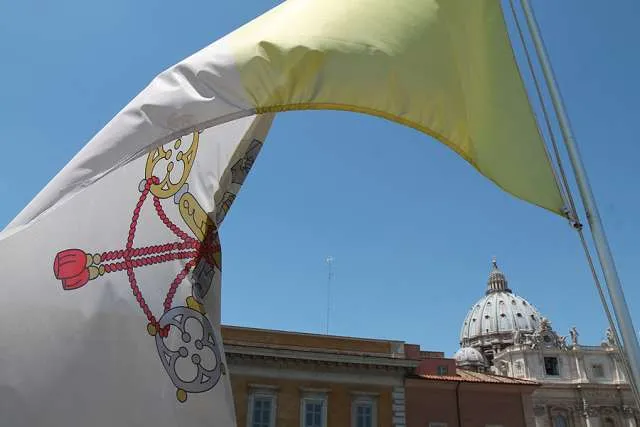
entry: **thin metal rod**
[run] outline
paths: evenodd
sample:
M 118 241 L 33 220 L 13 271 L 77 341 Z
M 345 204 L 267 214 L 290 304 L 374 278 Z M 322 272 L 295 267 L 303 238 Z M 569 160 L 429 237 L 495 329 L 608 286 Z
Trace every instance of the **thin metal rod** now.
M 597 273 L 583 230 L 579 228 L 577 229 L 583 249 L 595 283 L 599 296 L 604 308 L 605 314 L 609 323 L 615 346 L 619 357 L 623 367 L 624 372 L 627 377 L 631 387 L 636 404 L 640 406 L 640 396 L 638 393 L 637 385 L 630 369 L 630 365 L 621 345 L 619 336 L 613 316 L 609 308 L 602 285 Z
M 611 302 L 622 338 L 623 350 L 627 357 L 633 378 L 630 382 L 631 386 L 635 388 L 640 382 L 640 348 L 631 317 L 624 295 L 615 264 L 598 210 L 577 145 L 574 138 L 569 121 L 539 29 L 529 0 L 520 0 L 550 94 L 552 103 L 557 114 L 565 145 L 570 159 L 593 238 L 594 245 L 603 271 Z
M 528 44 L 525 38 L 523 29 L 515 7 L 514 0 L 509 0 L 509 4 L 513 18 L 527 62 L 528 67 L 536 92 L 539 104 L 553 150 L 554 158 L 557 167 L 560 180 L 558 184 L 562 191 L 563 197 L 568 205 L 568 209 L 567 216 L 574 226 L 579 223 L 577 210 L 568 181 L 564 166 L 563 166 L 557 139 L 551 123 L 551 118 L 544 99 L 542 85 L 539 81 L 533 62 L 533 55 L 529 52 Z
M 326 258 L 326 262 L 328 265 L 328 269 L 327 292 L 327 296 L 326 319 L 326 335 L 330 334 L 329 333 L 330 319 L 330 314 L 331 292 L 331 284 L 333 276 L 333 271 L 332 267 L 334 259 L 331 255 Z
M 545 104 L 542 86 L 538 80 L 532 57 L 527 45 L 522 27 L 513 0 L 508 0 L 514 22 L 524 51 L 530 73 L 535 86 L 537 96 L 553 149 L 562 184 L 570 207 L 569 217 L 580 238 L 583 249 L 607 319 L 614 343 L 615 350 L 619 357 L 626 377 L 630 383 L 634 380 L 630 368 L 629 362 L 622 349 L 620 337 L 614 316 L 609 307 L 610 305 L 608 301 L 596 268 L 581 225 L 580 226 L 577 210 L 568 181 L 555 134 L 551 124 L 551 118 Z M 631 387 L 636 402 L 640 405 L 640 396 L 637 392 L 637 385 Z

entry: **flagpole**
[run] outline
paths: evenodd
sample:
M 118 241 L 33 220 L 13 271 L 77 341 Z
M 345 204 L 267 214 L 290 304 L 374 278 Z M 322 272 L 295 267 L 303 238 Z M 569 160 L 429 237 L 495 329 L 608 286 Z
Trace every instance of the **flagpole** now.
M 555 77 L 529 0 L 520 0 L 549 91 L 552 102 L 558 118 L 563 137 L 575 176 L 593 238 L 594 245 L 603 271 L 611 302 L 618 324 L 623 343 L 622 350 L 626 355 L 630 366 L 632 377 L 631 385 L 635 388 L 640 382 L 640 349 L 630 313 L 624 295 L 618 274 L 601 219 L 573 133 Z

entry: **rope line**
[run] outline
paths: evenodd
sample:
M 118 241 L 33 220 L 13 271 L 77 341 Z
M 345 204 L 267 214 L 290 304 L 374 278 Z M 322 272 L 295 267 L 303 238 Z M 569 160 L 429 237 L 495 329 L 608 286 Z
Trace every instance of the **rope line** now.
M 570 214 L 570 218 L 574 227 L 583 227 L 579 222 L 575 202 L 570 189 L 566 173 L 561 161 L 560 151 L 558 147 L 557 140 L 553 131 L 549 114 L 543 96 L 540 82 L 535 71 L 530 51 L 527 45 L 521 25 L 516 13 L 513 0 L 509 0 L 510 7 L 512 14 L 526 58 L 528 67 L 536 90 L 537 97 L 541 107 L 545 123 L 552 145 L 556 164 L 562 180 L 562 189 L 569 202 Z
M 640 397 L 633 377 L 631 373 L 630 363 L 623 350 L 614 318 L 613 317 L 594 263 L 583 231 L 583 227 L 579 220 L 575 202 L 571 192 L 566 173 L 562 163 L 557 141 L 551 123 L 550 116 L 545 104 L 541 85 L 537 77 L 529 49 L 528 49 L 523 30 L 516 12 L 513 0 L 509 0 L 510 8 L 525 55 L 530 73 L 536 90 L 536 94 L 541 107 L 544 120 L 553 149 L 556 165 L 562 181 L 562 189 L 566 195 L 569 202 L 569 218 L 573 227 L 577 232 L 580 238 L 581 244 L 602 304 L 608 322 L 613 336 L 615 345 L 623 366 L 626 377 L 629 382 L 637 404 L 640 405 Z

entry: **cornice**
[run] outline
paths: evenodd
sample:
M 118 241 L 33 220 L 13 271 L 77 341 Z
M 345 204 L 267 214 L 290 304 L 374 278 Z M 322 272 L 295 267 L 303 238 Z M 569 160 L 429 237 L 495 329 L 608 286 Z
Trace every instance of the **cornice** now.
M 256 355 L 249 355 L 243 354 L 231 353 L 227 355 L 227 360 L 229 365 L 244 366 L 255 366 L 276 367 L 280 369 L 297 369 L 308 370 L 323 369 L 351 372 L 355 370 L 373 373 L 378 372 L 383 373 L 391 373 L 405 375 L 411 372 L 415 368 L 400 366 L 393 366 L 381 364 L 365 363 L 358 363 L 339 361 L 324 361 L 304 359 L 286 358 L 276 356 Z
M 327 353 L 286 349 L 274 349 L 239 345 L 225 344 L 225 350 L 226 356 L 230 363 L 255 362 L 297 365 L 310 365 L 330 367 L 342 367 L 397 371 L 415 369 L 420 361 L 395 358 L 390 358 L 375 356 Z

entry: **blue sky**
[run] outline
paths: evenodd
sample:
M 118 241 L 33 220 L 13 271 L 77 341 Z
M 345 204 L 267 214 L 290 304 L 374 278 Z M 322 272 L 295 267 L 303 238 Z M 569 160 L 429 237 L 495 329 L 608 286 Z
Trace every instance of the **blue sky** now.
M 496 255 L 514 290 L 536 306 L 564 336 L 575 324 L 584 343 L 598 344 L 607 326 L 576 235 L 561 218 L 508 196 L 434 139 L 395 124 L 356 113 L 316 112 L 291 112 L 278 116 L 263 151 L 222 229 L 224 253 L 223 321 L 231 324 L 324 333 L 326 321 L 327 256 L 334 256 L 330 333 L 404 340 L 451 354 L 456 350 L 460 325 L 469 307 L 483 294 L 492 256 Z M 272 0 L 239 0 L 232 2 L 185 0 L 180 2 L 111 0 L 103 2 L 22 0 L 0 2 L 0 124 L 4 156 L 0 173 L 0 227 L 8 223 L 72 156 L 159 72 L 278 3 Z M 640 208 L 637 123 L 640 116 L 639 55 L 640 32 L 635 17 L 640 16 L 640 2 L 619 0 L 613 9 L 596 0 L 565 0 L 561 2 L 533 1 L 604 219 L 637 328 L 640 324 L 640 280 L 637 218 Z

